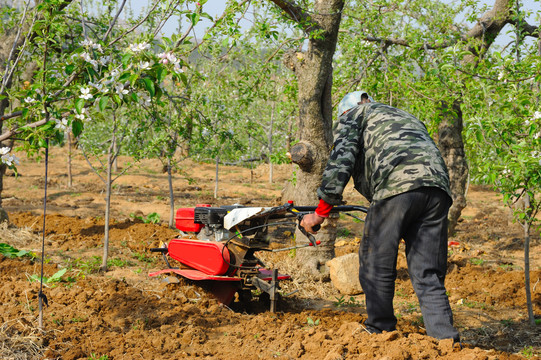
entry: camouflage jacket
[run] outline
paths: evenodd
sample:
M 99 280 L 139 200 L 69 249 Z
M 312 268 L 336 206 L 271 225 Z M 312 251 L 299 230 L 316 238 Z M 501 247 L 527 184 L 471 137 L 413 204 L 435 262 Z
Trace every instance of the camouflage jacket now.
M 341 117 L 337 135 L 323 176 L 321 185 L 317 192 L 319 197 L 331 205 L 338 205 L 342 203 L 342 193 L 350 178 L 353 177 L 355 188 L 370 201 L 383 199 L 422 187 L 439 187 L 451 195 L 448 172 L 440 153 L 434 142 L 430 137 L 423 123 L 407 112 L 379 103 L 369 103 L 357 106 Z

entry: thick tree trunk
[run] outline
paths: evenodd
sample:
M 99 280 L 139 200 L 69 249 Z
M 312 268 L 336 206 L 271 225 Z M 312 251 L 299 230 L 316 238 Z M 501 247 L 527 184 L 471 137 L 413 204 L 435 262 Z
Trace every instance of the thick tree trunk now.
M 458 220 L 466 203 L 465 195 L 469 170 L 467 165 L 462 137 L 463 120 L 459 99 L 456 99 L 450 109 L 448 104 L 442 104 L 442 121 L 439 127 L 439 146 L 450 173 L 451 188 L 454 202 L 449 212 L 449 234 L 453 234 Z M 506 24 L 513 23 L 518 26 L 526 33 L 533 31 L 527 24 L 518 24 L 512 10 L 514 2 L 506 0 L 494 0 L 494 6 L 480 17 L 477 23 L 461 37 L 468 42 L 467 49 L 472 53 L 463 59 L 463 64 L 476 65 L 481 57 L 486 53 Z
M 332 140 L 332 103 L 331 99 L 332 79 L 332 60 L 336 47 L 338 32 L 341 20 L 341 14 L 344 4 L 344 0 L 320 0 L 315 2 L 313 11 L 309 17 L 305 17 L 305 31 L 322 30 L 322 36 L 317 36 L 309 40 L 308 47 L 305 52 L 288 53 L 284 59 L 285 64 L 296 74 L 298 81 L 298 101 L 299 105 L 298 136 L 301 143 L 308 150 L 297 174 L 297 180 L 293 199 L 297 205 L 316 205 L 318 201 L 316 191 L 320 184 L 323 171 L 326 164 Z M 324 264 L 334 256 L 334 241 L 336 237 L 336 225 L 334 219 L 328 219 L 317 236 L 321 243 L 317 248 L 307 247 L 297 251 L 298 260 L 305 268 L 310 276 L 328 278 L 328 270 Z M 288 7 L 292 4 L 279 1 L 273 1 L 294 17 L 307 15 L 300 8 Z M 297 230 L 296 238 L 298 244 L 303 244 L 309 241 Z
M 454 233 L 457 223 L 462 211 L 466 206 L 466 200 L 465 195 L 469 170 L 465 155 L 463 140 L 462 136 L 463 124 L 462 112 L 458 101 L 455 101 L 450 109 L 447 103 L 442 103 L 440 108 L 442 117 L 438 130 L 438 145 L 449 171 L 453 203 L 449 211 L 449 224 L 448 231 L 451 236 Z

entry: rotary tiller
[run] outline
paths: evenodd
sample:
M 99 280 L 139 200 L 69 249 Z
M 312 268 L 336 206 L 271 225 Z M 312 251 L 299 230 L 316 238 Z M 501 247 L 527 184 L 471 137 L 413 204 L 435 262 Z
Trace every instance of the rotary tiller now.
M 258 207 L 247 207 L 238 205 L 215 207 L 207 205 L 199 205 L 194 208 L 181 208 L 176 211 L 176 226 L 184 237 L 171 239 L 168 244 L 163 244 L 158 248 L 152 248 L 151 252 L 161 252 L 168 268 L 148 274 L 152 276 L 169 273 L 174 273 L 188 279 L 208 283 L 206 287 L 222 304 L 229 305 L 237 292 L 241 302 L 252 298 L 252 290 L 259 290 L 260 294 L 268 298 L 271 312 L 275 312 L 280 280 L 290 279 L 289 275 L 281 274 L 275 269 L 267 269 L 264 263 L 254 255 L 259 251 L 278 251 L 289 250 L 307 246 L 316 246 L 318 242 L 300 226 L 300 221 L 304 215 L 315 210 L 315 207 L 295 206 L 291 202 L 284 205 L 270 208 Z M 310 242 L 304 245 L 279 249 L 270 249 L 268 226 L 289 225 L 296 224 L 287 218 L 298 221 L 298 227 L 308 238 Z M 368 211 L 364 206 L 338 206 L 333 208 L 333 212 Z M 179 267 L 171 267 L 168 257 L 178 261 Z M 194 238 L 188 238 L 185 233 L 192 233 Z

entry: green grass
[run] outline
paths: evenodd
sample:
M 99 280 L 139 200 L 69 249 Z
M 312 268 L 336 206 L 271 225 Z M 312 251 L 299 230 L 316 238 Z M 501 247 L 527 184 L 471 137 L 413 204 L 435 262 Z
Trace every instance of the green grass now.
M 485 260 L 477 258 L 472 258 L 469 260 L 471 264 L 481 266 L 485 263 Z
M 140 261 L 152 264 L 156 262 L 156 258 L 146 256 L 145 254 L 141 254 L 141 253 L 136 252 L 132 254 L 132 257 Z
M 361 303 L 356 299 L 352 296 L 348 299 L 347 300 L 343 294 L 341 297 L 335 297 L 336 301 L 333 302 L 334 306 L 338 308 L 343 307 L 356 307 L 361 306 Z
M 337 237 L 349 237 L 351 235 L 351 231 L 349 229 L 345 228 L 341 228 L 337 230 Z
M 89 274 L 94 273 L 99 271 L 101 264 L 101 257 L 99 256 L 93 256 L 91 259 L 85 260 L 78 258 L 72 261 L 73 262 L 69 265 L 73 268 L 76 268 L 80 270 L 83 274 Z
M 523 269 L 519 266 L 511 264 L 502 264 L 498 266 L 503 270 L 508 271 L 518 270 L 522 270 Z
M 131 261 L 118 258 L 111 258 L 113 259 L 109 259 L 107 262 L 108 267 L 121 267 L 119 268 L 133 266 L 136 264 Z
M 4 243 L 0 243 L 0 254 L 1 254 L 8 258 L 23 257 L 30 257 L 33 261 L 36 257 L 35 253 L 29 251 L 23 250 L 19 250 L 8 244 Z
M 485 310 L 489 308 L 489 304 L 488 306 L 486 303 L 474 301 L 470 301 L 464 300 L 462 304 L 464 306 L 470 308 L 485 309 Z
M 65 268 L 56 272 L 56 273 L 49 277 L 43 276 L 43 284 L 46 285 L 52 285 L 56 283 L 63 282 L 74 282 L 76 278 L 70 277 L 63 279 L 63 277 L 68 270 L 69 269 Z M 29 281 L 32 282 L 40 282 L 41 280 L 41 275 L 36 274 L 29 276 Z

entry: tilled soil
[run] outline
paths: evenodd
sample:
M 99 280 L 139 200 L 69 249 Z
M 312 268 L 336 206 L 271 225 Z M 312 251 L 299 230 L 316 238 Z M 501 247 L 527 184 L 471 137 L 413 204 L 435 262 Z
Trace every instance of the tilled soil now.
M 378 335 L 368 334 L 361 326 L 366 317 L 363 295 L 345 296 L 333 288 L 331 283 L 304 279 L 291 253 L 265 254 L 265 259 L 293 277 L 292 281 L 283 283 L 284 293 L 297 292 L 283 299 L 274 315 L 255 299 L 247 303 L 234 302 L 230 307 L 219 304 L 206 290 L 206 286 L 171 276 L 148 278 L 149 271 L 165 267 L 160 256 L 148 250 L 179 234 L 164 224 L 143 223 L 152 209 L 167 218 L 167 183 L 157 169 L 159 164 L 146 163 L 135 173 L 128 173 L 116 189 L 110 233 L 110 270 L 104 274 L 98 271 L 103 250 L 104 223 L 101 190 L 92 174 L 85 171 L 83 160 L 75 163 L 76 189 L 66 189 L 62 175 L 62 152 L 51 160 L 50 205 L 46 221 L 44 274 L 47 279 L 63 268 L 67 269 L 60 282 L 45 283 L 44 292 L 50 305 L 44 309 L 43 331 L 37 330 L 39 282 L 31 281 L 31 275 L 40 275 L 40 259 L 0 257 L 0 359 L 196 359 L 506 359 L 537 358 L 541 351 L 541 325 L 528 326 L 524 286 L 522 228 L 510 221 L 510 214 L 500 203 L 497 194 L 483 187 L 472 187 L 468 195 L 469 202 L 450 248 L 447 287 L 457 326 L 465 343 L 462 349 L 454 347 L 450 340 L 439 341 L 425 335 L 419 306 L 408 277 L 403 248 L 399 256 L 395 306 L 398 322 L 398 331 Z M 219 199 L 213 199 L 213 167 L 189 162 L 195 184 L 179 178 L 175 183 L 180 194 L 179 206 L 205 202 L 220 205 L 235 203 L 269 205 L 280 203 L 280 189 L 289 176 L 289 165 L 275 169 L 277 184 L 267 185 L 266 167 L 252 169 L 229 167 L 222 170 Z M 12 225 L 0 228 L 0 241 L 40 255 L 43 224 L 39 183 L 42 164 L 28 161 L 20 166 L 21 177 L 6 179 L 4 197 Z M 541 317 L 541 257 L 539 235 L 532 236 L 531 262 L 532 301 L 537 318 Z M 356 223 L 346 219 L 341 222 L 343 229 L 336 248 L 337 255 L 357 251 L 360 233 Z M 349 189 L 351 203 L 362 200 Z

